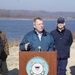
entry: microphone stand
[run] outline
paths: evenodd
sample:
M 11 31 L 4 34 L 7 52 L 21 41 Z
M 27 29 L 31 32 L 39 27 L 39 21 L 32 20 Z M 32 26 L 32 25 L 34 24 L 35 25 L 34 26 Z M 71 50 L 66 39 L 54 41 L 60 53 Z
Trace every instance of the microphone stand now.
M 41 46 L 38 46 L 38 51 L 41 52 Z

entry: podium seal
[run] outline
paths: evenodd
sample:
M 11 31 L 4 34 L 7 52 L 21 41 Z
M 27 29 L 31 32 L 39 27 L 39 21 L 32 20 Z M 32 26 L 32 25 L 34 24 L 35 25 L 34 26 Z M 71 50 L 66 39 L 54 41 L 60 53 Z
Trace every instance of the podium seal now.
M 26 67 L 26 71 L 28 75 L 47 75 L 49 71 L 50 68 L 49 67 L 47 62 L 44 58 L 40 57 L 35 57 L 31 59 L 30 59 L 27 64 Z

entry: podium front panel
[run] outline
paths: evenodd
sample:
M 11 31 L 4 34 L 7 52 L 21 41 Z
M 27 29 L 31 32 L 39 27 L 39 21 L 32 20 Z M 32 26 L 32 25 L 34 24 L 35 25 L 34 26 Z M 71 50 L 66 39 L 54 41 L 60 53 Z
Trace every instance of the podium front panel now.
M 49 70 L 47 75 L 56 75 L 57 74 L 57 52 L 27 52 L 26 51 L 25 52 L 23 51 L 23 52 L 19 52 L 19 75 L 28 75 L 27 70 L 26 70 L 27 65 L 29 61 L 31 61 L 31 59 L 34 59 L 34 58 L 41 58 L 45 60 L 45 62 L 47 62 L 48 65 L 48 70 Z M 37 61 L 40 63 L 44 66 L 44 64 L 43 64 L 39 61 L 40 59 L 38 59 L 37 61 L 35 61 L 33 63 L 31 62 L 32 63 L 32 66 L 35 62 L 36 64 L 33 66 L 33 68 L 31 67 L 32 69 L 34 69 L 34 71 L 33 70 L 30 70 L 31 73 L 35 73 L 36 72 L 37 74 L 34 75 L 39 75 L 38 73 L 40 73 L 40 75 L 46 75 L 41 73 L 46 73 L 47 69 L 46 70 L 42 68 L 42 70 L 41 69 L 39 69 L 39 67 L 36 67 L 36 69 L 34 67 L 36 64 L 39 65 L 41 67 L 41 65 L 40 64 L 37 64 Z M 39 72 L 38 70 L 40 70 Z M 42 70 L 44 70 L 43 72 Z M 32 74 L 29 74 L 32 75 Z M 36 59 L 35 60 L 36 60 Z M 28 68 L 29 68 L 29 67 Z M 37 72 L 38 72 L 38 73 Z

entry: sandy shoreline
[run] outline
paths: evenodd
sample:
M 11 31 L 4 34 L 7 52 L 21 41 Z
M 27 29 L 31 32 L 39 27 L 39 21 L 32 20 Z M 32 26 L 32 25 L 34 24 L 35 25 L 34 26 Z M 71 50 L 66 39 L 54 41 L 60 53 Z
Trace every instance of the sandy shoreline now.
M 10 50 L 10 54 L 7 59 L 7 64 L 9 72 L 9 75 L 18 75 L 19 73 L 19 47 L 13 46 L 15 47 L 10 47 L 9 52 Z M 67 70 L 66 75 L 75 75 L 75 58 L 74 60 L 75 54 L 75 43 L 74 41 L 71 47 L 71 50 L 70 57 L 68 61 Z

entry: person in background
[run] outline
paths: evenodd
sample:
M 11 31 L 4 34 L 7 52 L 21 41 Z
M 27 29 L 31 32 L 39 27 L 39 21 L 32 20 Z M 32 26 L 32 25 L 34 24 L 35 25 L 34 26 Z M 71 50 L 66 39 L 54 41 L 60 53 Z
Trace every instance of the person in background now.
M 26 34 L 20 44 L 20 50 L 23 51 L 54 51 L 54 46 L 55 48 L 54 43 L 54 41 L 52 37 L 49 33 L 45 31 L 43 21 L 43 19 L 38 17 L 39 18 L 35 18 L 33 21 L 33 28 L 35 29 Z
M 8 71 L 6 61 L 6 59 L 9 54 L 9 52 L 8 41 L 5 34 L 3 34 L 5 33 L 0 30 L 0 75 L 8 75 Z
M 57 51 L 57 75 L 66 75 L 66 67 L 68 63 L 68 59 L 70 56 L 70 48 L 72 44 L 73 40 L 71 31 L 67 29 L 66 30 L 65 23 L 65 19 L 63 17 L 59 17 L 57 20 L 57 25 L 56 29 L 50 32 L 50 33 L 54 39 L 55 47 Z

